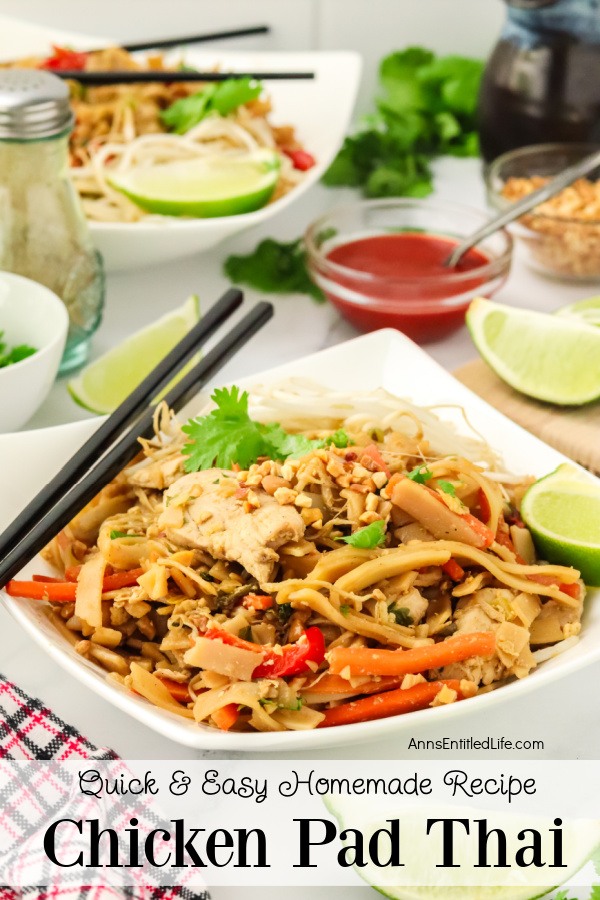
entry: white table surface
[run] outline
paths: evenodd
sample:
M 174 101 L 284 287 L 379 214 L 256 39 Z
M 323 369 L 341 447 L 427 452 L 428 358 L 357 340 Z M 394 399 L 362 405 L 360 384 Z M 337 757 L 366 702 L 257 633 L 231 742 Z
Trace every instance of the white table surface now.
M 314 217 L 352 192 L 330 191 L 319 185 L 269 224 L 268 229 L 242 234 L 208 253 L 152 269 L 112 275 L 108 279 L 105 319 L 95 338 L 93 351 L 96 356 L 179 303 L 190 293 L 198 293 L 206 310 L 228 285 L 222 273 L 222 261 L 230 252 L 246 252 L 268 233 L 282 239 L 297 237 Z M 465 714 L 456 724 L 449 724 L 442 736 L 436 728 L 419 726 L 417 716 L 412 736 L 418 739 L 507 737 L 515 740 L 544 740 L 544 750 L 514 751 L 515 755 L 555 758 L 596 757 L 600 739 L 600 718 L 590 706 L 590 687 L 600 679 L 600 664 L 509 704 L 501 705 L 485 717 Z M 100 746 L 110 746 L 125 758 L 188 758 L 197 752 L 178 745 L 138 724 L 80 685 L 71 681 L 16 625 L 5 610 L 0 610 L 0 624 L 3 638 L 0 671 L 30 693 L 39 696 L 60 715 Z M 231 380 L 298 357 L 355 336 L 356 332 L 328 305 L 319 306 L 304 296 L 276 296 L 274 320 L 219 374 L 219 381 Z M 511 276 L 497 299 L 547 312 L 594 292 L 591 286 L 572 287 L 542 278 L 526 269 L 517 255 Z M 438 195 L 478 206 L 484 205 L 479 166 L 474 160 L 447 160 L 438 165 L 436 185 Z M 406 739 L 389 740 L 317 753 L 313 757 L 393 758 L 434 757 L 459 758 L 467 753 L 410 751 Z M 46 405 L 27 427 L 37 427 L 70 421 L 87 415 L 68 398 L 64 384 L 57 383 Z M 426 349 L 449 371 L 475 356 L 475 351 L 465 328 Z M 504 757 L 506 752 L 482 751 L 476 755 Z M 246 294 L 249 303 L 259 297 L 250 289 Z

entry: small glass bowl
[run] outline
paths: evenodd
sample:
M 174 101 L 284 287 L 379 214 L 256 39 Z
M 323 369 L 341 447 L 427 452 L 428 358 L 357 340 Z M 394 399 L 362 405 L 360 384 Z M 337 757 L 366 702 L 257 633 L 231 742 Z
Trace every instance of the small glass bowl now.
M 565 215 L 529 213 L 507 228 L 524 249 L 526 262 L 539 273 L 564 280 L 588 282 L 600 282 L 600 217 L 581 219 L 568 214 L 569 204 L 565 204 Z M 528 146 L 502 154 L 488 168 L 486 174 L 487 195 L 489 204 L 497 210 L 503 210 L 514 201 L 503 195 L 504 186 L 509 178 L 532 178 L 536 176 L 551 178 L 589 154 L 600 150 L 598 145 L 583 143 L 553 143 Z M 595 182 L 600 176 L 600 167 L 586 177 Z
M 401 232 L 426 234 L 447 239 L 455 244 L 484 224 L 488 217 L 484 212 L 459 204 L 431 199 L 401 199 L 361 201 L 334 209 L 311 224 L 305 235 L 308 268 L 312 279 L 347 319 L 362 332 L 392 326 L 419 342 L 435 341 L 461 327 L 470 301 L 477 296 L 489 297 L 502 286 L 509 272 L 513 243 L 507 232 L 501 231 L 484 240 L 474 248 L 490 260 L 483 265 L 464 271 L 450 270 L 424 277 L 404 274 L 401 268 L 391 276 L 381 276 L 334 262 L 327 256 L 336 247 L 359 239 Z

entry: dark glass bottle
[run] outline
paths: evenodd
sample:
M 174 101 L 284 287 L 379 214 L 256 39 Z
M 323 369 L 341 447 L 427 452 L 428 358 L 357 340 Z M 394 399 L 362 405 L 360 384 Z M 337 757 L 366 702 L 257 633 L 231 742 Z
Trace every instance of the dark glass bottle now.
M 485 70 L 479 101 L 479 125 L 482 154 L 486 162 L 515 147 L 556 141 L 579 142 L 600 142 L 600 0 L 506 0 L 509 8 L 506 24 Z

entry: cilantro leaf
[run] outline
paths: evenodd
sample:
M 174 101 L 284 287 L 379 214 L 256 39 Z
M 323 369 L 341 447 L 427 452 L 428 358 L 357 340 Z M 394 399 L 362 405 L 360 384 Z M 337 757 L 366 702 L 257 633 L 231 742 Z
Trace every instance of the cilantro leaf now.
M 600 885 L 593 885 L 592 888 L 589 898 L 589 900 L 600 900 Z
M 143 538 L 145 535 L 137 534 L 130 534 L 127 532 L 116 530 L 111 530 L 109 535 L 111 540 L 122 538 Z
M 341 613 L 344 617 L 348 616 L 351 610 L 351 606 L 348 604 L 341 604 L 339 608 Z
M 445 480 L 440 480 L 436 483 L 439 489 L 451 496 L 456 498 L 456 490 L 453 484 Z
M 365 196 L 425 196 L 432 191 L 432 179 L 428 161 L 437 155 L 477 156 L 478 144 L 475 119 L 478 92 L 484 65 L 476 60 L 458 56 L 437 57 L 429 50 L 419 47 L 411 47 L 390 54 L 381 61 L 379 73 L 381 92 L 375 103 L 376 111 L 363 118 L 356 133 L 347 138 L 322 180 L 329 186 L 343 185 L 361 187 Z
M 249 255 L 231 255 L 224 262 L 224 272 L 233 283 L 248 285 L 263 293 L 272 293 L 287 294 L 294 293 L 307 294 L 317 302 L 325 302 L 323 292 L 311 281 L 306 265 L 306 253 L 302 239 L 289 242 L 280 242 L 271 238 L 265 238 Z
M 283 623 L 287 623 L 293 612 L 293 609 L 291 603 L 282 603 L 284 604 L 279 604 L 277 608 L 279 620 Z
M 377 520 L 364 527 L 359 529 L 349 536 L 340 538 L 344 542 L 355 548 L 366 549 L 373 549 L 382 545 L 385 541 L 386 529 L 386 524 L 384 520 Z
M 215 466 L 227 469 L 236 461 L 245 470 L 261 456 L 277 460 L 283 460 L 291 456 L 300 457 L 313 450 L 333 445 L 343 447 L 348 446 L 349 436 L 341 429 L 329 437 L 312 440 L 301 434 L 289 434 L 278 423 L 262 424 L 251 419 L 248 412 L 248 392 L 243 392 L 236 386 L 229 388 L 216 389 L 211 398 L 217 406 L 208 415 L 191 419 L 182 429 L 189 437 L 189 442 L 185 444 L 182 451 L 187 457 L 184 466 L 185 472 L 194 472 Z
M 394 606 L 389 610 L 394 616 L 398 625 L 407 627 L 412 625 L 414 622 L 413 618 L 410 613 L 409 609 L 405 607 L 400 607 Z
M 420 465 L 410 472 L 406 473 L 406 477 L 415 482 L 420 484 L 424 484 L 433 477 L 433 474 L 426 465 Z
M 209 114 L 215 112 L 224 117 L 240 106 L 244 105 L 257 98 L 262 91 L 262 84 L 253 79 L 246 77 L 227 79 L 221 82 L 209 84 L 200 91 L 187 97 L 181 98 L 162 111 L 161 118 L 169 130 L 179 134 L 184 134 L 204 119 Z
M 13 348 L 9 348 L 8 344 L 3 340 L 4 336 L 4 332 L 0 330 L 0 369 L 15 363 L 19 362 L 36 353 L 38 349 L 25 344 L 17 345 Z
M 250 419 L 248 412 L 248 392 L 241 393 L 236 385 L 230 389 L 217 389 L 211 396 L 217 407 L 207 415 L 190 420 L 182 429 L 190 438 L 190 442 L 183 446 L 183 452 L 187 457 L 184 466 L 186 473 L 210 468 L 214 465 L 227 469 L 236 461 L 245 469 L 264 452 L 264 441 L 259 424 Z

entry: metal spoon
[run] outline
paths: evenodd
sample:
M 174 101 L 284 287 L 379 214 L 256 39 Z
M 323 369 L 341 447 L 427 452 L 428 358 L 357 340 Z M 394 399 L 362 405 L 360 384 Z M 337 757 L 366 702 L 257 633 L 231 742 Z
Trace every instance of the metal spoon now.
M 490 219 L 485 225 L 458 244 L 445 261 L 443 265 L 452 268 L 456 266 L 464 254 L 482 240 L 531 210 L 538 205 L 554 196 L 579 178 L 587 174 L 600 164 L 600 151 L 595 151 L 577 163 L 568 167 L 542 187 L 527 195 L 522 199 L 510 205 L 507 209 Z

